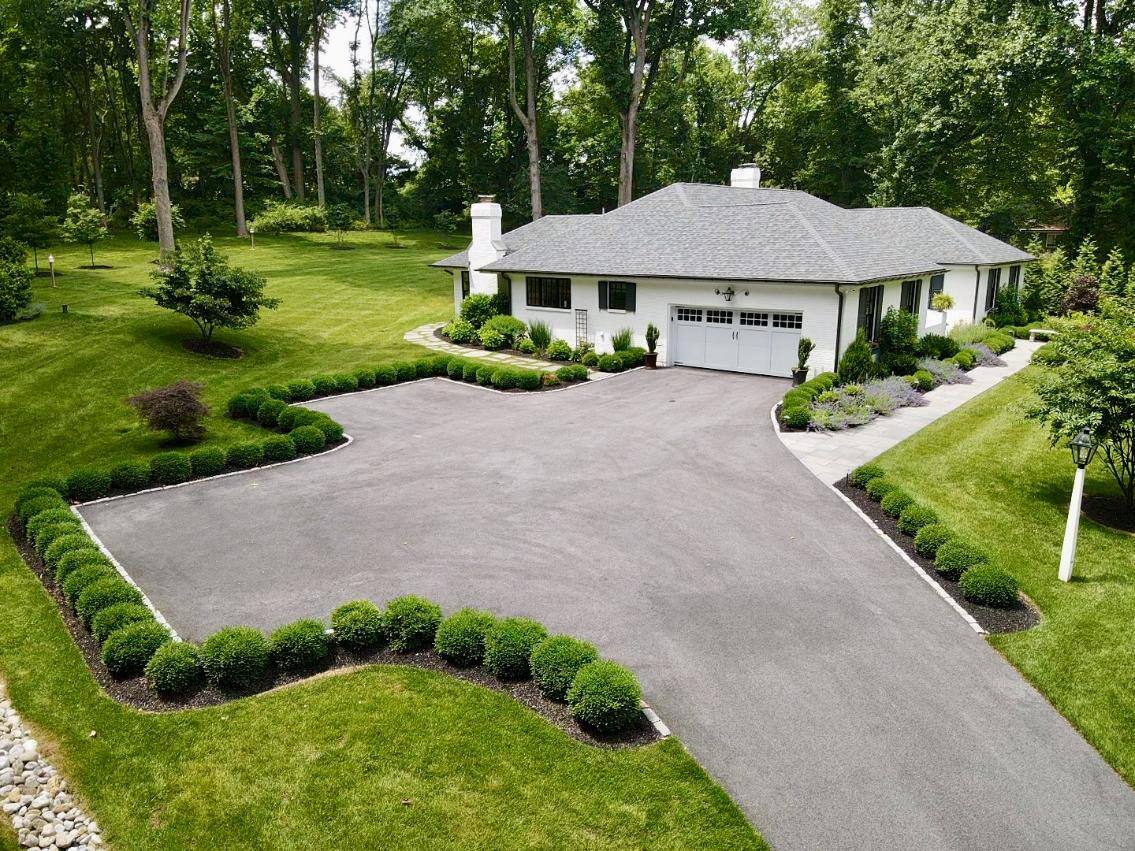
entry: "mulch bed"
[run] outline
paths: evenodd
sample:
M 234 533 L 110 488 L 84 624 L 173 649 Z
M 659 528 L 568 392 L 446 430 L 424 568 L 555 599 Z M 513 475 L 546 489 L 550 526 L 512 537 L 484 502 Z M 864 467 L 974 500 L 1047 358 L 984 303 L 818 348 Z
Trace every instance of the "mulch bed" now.
M 1111 529 L 1135 535 L 1135 512 L 1130 511 L 1121 497 L 1115 496 L 1105 497 L 1086 495 L 1083 501 L 1083 512 L 1093 521 Z
M 1023 631 L 1036 625 L 1040 619 L 1040 612 L 1022 595 L 1015 607 L 1007 609 L 993 608 L 973 603 L 962 596 L 958 582 L 946 578 L 937 572 L 933 560 L 920 555 L 915 548 L 913 537 L 905 534 L 899 529 L 897 520 L 884 513 L 879 505 L 869 498 L 865 491 L 852 486 L 846 478 L 835 484 L 836 488 L 872 519 L 875 524 L 913 560 L 989 633 L 1002 634 Z
M 509 696 L 536 712 L 573 738 L 590 745 L 613 749 L 641 746 L 657 741 L 660 737 L 653 725 L 642 714 L 634 727 L 617 734 L 605 734 L 585 728 L 575 719 L 567 705 L 550 700 L 542 695 L 534 681 L 502 682 L 482 668 L 461 668 L 451 665 L 432 651 L 400 653 L 385 649 L 357 653 L 334 648 L 328 663 L 320 669 L 304 674 L 278 674 L 265 681 L 260 688 L 246 691 L 224 691 L 208 684 L 189 695 L 177 698 L 165 698 L 150 689 L 142 676 L 119 679 L 110 674 L 101 660 L 101 647 L 70 607 L 42 561 L 27 541 L 14 514 L 9 520 L 8 529 L 27 566 L 40 580 L 46 591 L 56 602 L 59 612 L 95 679 L 106 693 L 120 703 L 148 712 L 169 712 L 213 706 L 341 671 L 345 672 L 366 665 L 400 665 L 441 672 Z
M 194 353 L 216 358 L 227 359 L 240 359 L 243 355 L 242 349 L 219 341 L 196 339 L 186 339 L 182 341 L 182 347 Z

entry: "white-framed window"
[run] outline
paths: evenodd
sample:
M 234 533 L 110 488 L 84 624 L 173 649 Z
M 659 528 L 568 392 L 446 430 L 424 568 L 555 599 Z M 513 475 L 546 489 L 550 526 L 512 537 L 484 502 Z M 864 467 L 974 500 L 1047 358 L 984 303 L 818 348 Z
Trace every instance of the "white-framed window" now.
M 758 327 L 767 327 L 769 323 L 769 314 L 762 312 L 741 311 L 739 314 L 739 322 L 741 326 Z
M 732 324 L 733 320 L 733 310 L 728 310 L 708 309 L 706 312 L 706 319 L 707 323 L 724 324 Z
M 802 329 L 802 313 L 793 312 L 789 313 L 772 313 L 772 325 L 775 328 L 792 329 L 796 330 Z
M 689 322 L 702 322 L 703 318 L 701 309 L 679 307 L 677 310 L 677 317 L 678 321 Z

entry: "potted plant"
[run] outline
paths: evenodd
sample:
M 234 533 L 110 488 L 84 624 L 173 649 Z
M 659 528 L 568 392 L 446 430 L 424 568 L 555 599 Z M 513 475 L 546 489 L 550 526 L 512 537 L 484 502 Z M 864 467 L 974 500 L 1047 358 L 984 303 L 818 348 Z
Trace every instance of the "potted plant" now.
M 955 307 L 955 300 L 953 296 L 943 292 L 939 292 L 932 297 L 930 307 L 934 310 L 940 312 L 942 317 L 942 325 L 947 322 L 946 312 Z
M 650 369 L 657 369 L 657 360 L 658 356 L 656 350 L 657 342 L 660 335 L 659 329 L 652 323 L 648 323 L 645 335 L 648 350 L 644 357 L 645 366 Z
M 792 371 L 793 383 L 795 387 L 802 384 L 807 380 L 809 370 L 807 364 L 811 354 L 815 348 L 815 344 L 810 338 L 802 337 L 798 343 L 798 364 Z

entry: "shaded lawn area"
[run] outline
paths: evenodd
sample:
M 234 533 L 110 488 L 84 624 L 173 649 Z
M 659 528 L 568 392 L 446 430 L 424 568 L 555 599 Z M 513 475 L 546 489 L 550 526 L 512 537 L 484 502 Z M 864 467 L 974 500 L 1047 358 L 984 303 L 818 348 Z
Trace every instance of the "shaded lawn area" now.
M 321 679 L 216 708 L 153 716 L 125 709 L 104 696 L 90 676 L 55 608 L 4 532 L 0 537 L 0 669 L 15 704 L 50 756 L 74 784 L 116 849 L 236 847 L 655 847 L 760 848 L 764 845 L 732 802 L 675 740 L 636 750 L 604 751 L 576 742 L 510 698 L 436 673 L 406 668 L 373 668 Z M 246 351 L 239 361 L 209 359 L 183 350 L 181 341 L 195 334 L 192 324 L 136 295 L 152 268 L 155 246 L 122 236 L 96 246 L 96 261 L 114 268 L 84 272 L 85 247 L 55 247 L 60 287 L 37 278 L 35 296 L 48 310 L 36 320 L 0 328 L 0 380 L 5 396 L 0 415 L 0 506 L 6 514 L 23 481 L 88 465 L 109 466 L 129 458 L 146 458 L 163 447 L 160 439 L 142 430 L 124 400 L 140 390 L 185 378 L 206 383 L 206 400 L 213 408 L 207 441 L 226 445 L 262 432 L 222 417 L 226 398 L 243 387 L 378 364 L 422 353 L 402 340 L 404 331 L 451 313 L 450 280 L 425 265 L 465 239 L 424 232 L 399 235 L 406 249 L 392 250 L 386 233 L 349 234 L 356 251 L 331 251 L 334 235 L 258 237 L 255 251 L 231 238 L 215 240 L 235 263 L 263 271 L 283 304 L 248 332 L 218 332 L 218 337 Z M 11 838 L 0 828 L 0 849 Z
M 877 462 L 914 497 L 935 509 L 952 529 L 990 551 L 996 562 L 1017 576 L 1022 590 L 1038 604 L 1045 617 L 1033 630 L 989 639 L 1084 735 L 1130 784 L 1135 780 L 1135 536 L 1108 529 L 1083 516 L 1074 582 L 1060 583 L 1057 572 L 1074 470 L 1068 449 L 1050 447 L 1043 427 L 1022 417 L 1033 396 L 1028 381 L 1038 368 L 1030 367 L 881 455 Z M 1088 470 L 1086 494 L 1119 494 L 1118 486 L 1099 463 Z

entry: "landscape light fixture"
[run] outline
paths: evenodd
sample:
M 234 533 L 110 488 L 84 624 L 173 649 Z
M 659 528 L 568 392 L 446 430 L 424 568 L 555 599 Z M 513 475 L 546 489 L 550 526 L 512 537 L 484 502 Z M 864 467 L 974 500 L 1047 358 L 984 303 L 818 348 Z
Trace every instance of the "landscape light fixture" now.
M 1090 464 L 1097 448 L 1097 444 L 1090 430 L 1085 427 L 1070 441 L 1069 446 L 1074 461 L 1077 467 L 1066 526 L 1058 574 L 1061 581 L 1067 582 L 1071 580 L 1074 568 L 1086 467 Z
M 255 225 L 250 225 L 248 229 L 250 238 L 250 246 L 251 250 L 255 250 Z
M 53 254 L 49 254 L 47 259 L 48 261 L 53 288 L 56 288 L 55 265 L 55 259 Z

